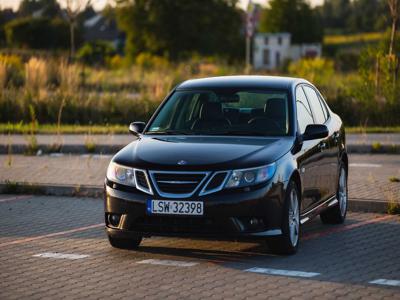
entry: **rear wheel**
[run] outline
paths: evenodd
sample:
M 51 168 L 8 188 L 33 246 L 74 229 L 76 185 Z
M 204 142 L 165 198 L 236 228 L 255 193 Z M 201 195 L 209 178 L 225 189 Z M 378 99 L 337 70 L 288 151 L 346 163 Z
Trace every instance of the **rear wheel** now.
M 337 192 L 336 196 L 338 201 L 337 205 L 325 211 L 320 214 L 321 221 L 326 224 L 340 224 L 344 222 L 346 216 L 347 210 L 348 197 L 347 174 L 345 167 L 341 164 L 340 169 L 339 178 Z
M 267 241 L 268 246 L 274 253 L 281 254 L 292 254 L 296 253 L 299 244 L 300 230 L 300 217 L 299 192 L 297 186 L 292 180 L 289 184 L 288 189 L 286 193 L 283 216 L 282 229 L 282 235 L 271 239 Z
M 139 237 L 131 239 L 124 239 L 108 236 L 109 242 L 113 248 L 126 249 L 130 250 L 137 249 L 140 244 L 142 240 L 142 237 Z

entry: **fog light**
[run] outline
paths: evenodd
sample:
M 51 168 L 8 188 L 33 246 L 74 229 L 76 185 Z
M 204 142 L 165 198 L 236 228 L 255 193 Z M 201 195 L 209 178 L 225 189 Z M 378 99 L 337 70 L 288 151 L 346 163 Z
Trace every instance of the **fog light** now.
M 108 220 L 109 222 L 112 226 L 117 227 L 119 224 L 121 217 L 121 215 L 115 214 L 109 214 L 108 216 Z

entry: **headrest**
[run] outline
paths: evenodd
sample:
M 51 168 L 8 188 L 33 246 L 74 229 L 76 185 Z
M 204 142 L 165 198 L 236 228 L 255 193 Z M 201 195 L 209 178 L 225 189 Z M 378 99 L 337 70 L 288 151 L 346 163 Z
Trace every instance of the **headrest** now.
M 202 106 L 200 112 L 200 118 L 204 120 L 214 120 L 223 118 L 222 105 L 221 103 L 215 102 L 204 102 Z
M 275 118 L 286 118 L 285 100 L 280 98 L 272 98 L 267 100 L 265 105 L 264 108 L 264 112 L 268 117 Z

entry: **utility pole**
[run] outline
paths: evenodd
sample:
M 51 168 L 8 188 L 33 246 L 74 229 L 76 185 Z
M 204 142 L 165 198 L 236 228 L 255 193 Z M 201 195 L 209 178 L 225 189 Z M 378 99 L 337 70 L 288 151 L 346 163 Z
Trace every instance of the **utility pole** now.
M 245 74 L 249 74 L 251 70 L 251 50 L 252 38 L 254 34 L 254 28 L 255 26 L 254 21 L 254 17 L 255 7 L 252 2 L 252 0 L 249 0 L 248 2 L 246 14 L 246 34 L 245 65 Z

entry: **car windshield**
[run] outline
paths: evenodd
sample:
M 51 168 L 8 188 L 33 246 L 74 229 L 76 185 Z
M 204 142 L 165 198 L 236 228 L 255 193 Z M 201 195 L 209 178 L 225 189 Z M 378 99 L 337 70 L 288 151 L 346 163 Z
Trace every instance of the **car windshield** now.
M 275 90 L 267 91 L 238 90 L 232 91 L 176 91 L 161 108 L 147 129 L 146 134 L 173 135 L 222 135 L 255 136 L 279 136 L 288 135 L 289 131 L 288 102 L 288 96 L 287 91 L 279 91 Z

